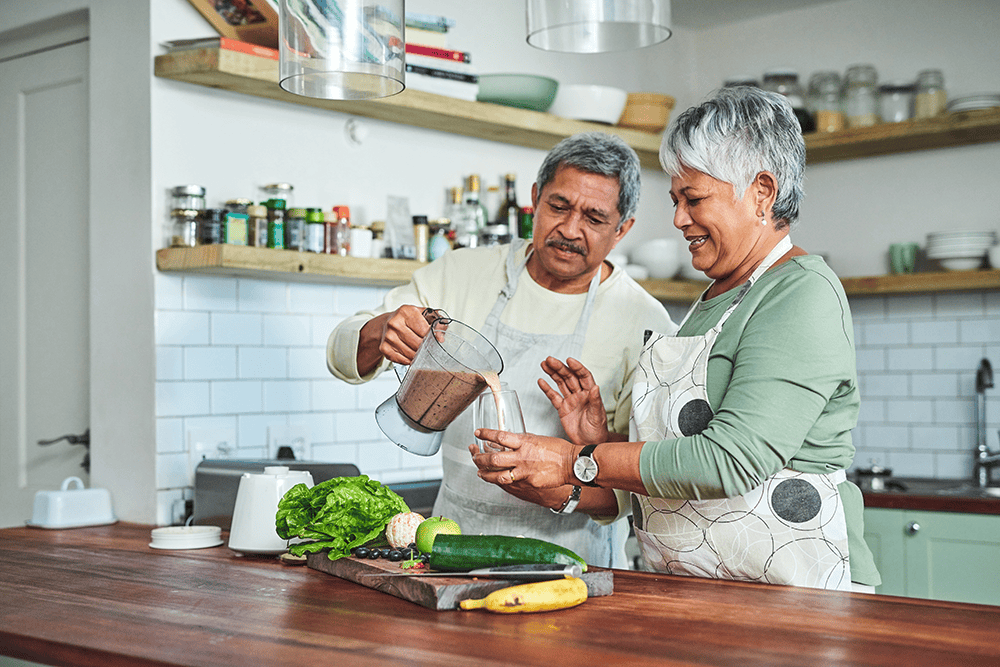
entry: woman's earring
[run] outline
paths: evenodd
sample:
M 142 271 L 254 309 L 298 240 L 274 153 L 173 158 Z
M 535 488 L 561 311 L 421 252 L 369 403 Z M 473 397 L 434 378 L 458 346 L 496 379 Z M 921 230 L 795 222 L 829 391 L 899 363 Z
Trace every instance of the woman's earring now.
M 767 224 L 764 213 L 760 212 L 757 214 L 761 216 L 761 225 L 763 226 Z

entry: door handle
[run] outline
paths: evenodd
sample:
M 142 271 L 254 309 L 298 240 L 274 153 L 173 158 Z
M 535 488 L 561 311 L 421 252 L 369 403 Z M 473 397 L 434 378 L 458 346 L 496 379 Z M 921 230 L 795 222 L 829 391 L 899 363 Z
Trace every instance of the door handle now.
M 910 536 L 912 536 L 918 533 L 920 529 L 920 524 L 914 521 L 910 521 L 905 528 L 905 533 Z

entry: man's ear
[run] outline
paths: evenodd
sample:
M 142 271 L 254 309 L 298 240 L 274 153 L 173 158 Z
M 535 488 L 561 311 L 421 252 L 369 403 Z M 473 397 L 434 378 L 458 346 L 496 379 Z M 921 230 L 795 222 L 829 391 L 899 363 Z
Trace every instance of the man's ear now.
M 616 232 L 615 237 L 615 245 L 622 240 L 635 223 L 635 218 L 633 217 L 625 221 L 619 228 Z

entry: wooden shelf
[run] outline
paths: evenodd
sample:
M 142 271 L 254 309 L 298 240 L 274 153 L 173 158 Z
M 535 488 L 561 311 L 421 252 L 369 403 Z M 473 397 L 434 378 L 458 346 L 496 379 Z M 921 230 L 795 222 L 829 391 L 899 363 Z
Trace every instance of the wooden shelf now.
M 272 280 L 360 285 L 393 286 L 407 282 L 412 272 L 424 264 L 412 260 L 368 259 L 233 245 L 210 245 L 191 248 L 169 248 L 156 251 L 157 269 L 167 272 L 187 272 Z M 982 270 L 845 278 L 841 280 L 848 296 L 871 296 L 1000 289 L 1000 270 Z M 709 283 L 701 281 L 679 280 L 646 280 L 638 282 L 652 295 L 665 302 L 686 304 L 698 297 Z
M 394 97 L 365 101 L 320 100 L 286 93 L 278 85 L 278 63 L 272 59 L 216 48 L 181 51 L 155 57 L 155 76 L 291 103 L 499 142 L 547 150 L 563 138 L 582 131 L 600 130 L 618 135 L 636 150 L 644 167 L 658 169 L 660 135 L 606 125 L 582 122 L 533 111 L 451 98 L 409 89 Z M 1000 108 L 944 115 L 937 118 L 885 124 L 830 133 L 806 134 L 807 163 L 811 164 L 913 151 L 1000 141 Z
M 659 169 L 659 134 L 567 119 L 544 113 L 492 104 L 462 100 L 410 89 L 389 98 L 360 101 L 324 100 L 295 95 L 282 90 L 278 84 L 278 62 L 257 56 L 216 48 L 181 51 L 155 57 L 154 72 L 156 76 L 286 102 L 504 143 L 547 150 L 564 138 L 580 132 L 599 130 L 619 136 L 636 150 L 644 167 Z
M 300 282 L 317 282 L 358 285 L 393 286 L 407 282 L 412 272 L 423 264 L 412 260 L 368 259 L 264 248 L 220 244 L 187 248 L 165 248 L 156 252 L 157 269 L 167 272 L 184 272 Z

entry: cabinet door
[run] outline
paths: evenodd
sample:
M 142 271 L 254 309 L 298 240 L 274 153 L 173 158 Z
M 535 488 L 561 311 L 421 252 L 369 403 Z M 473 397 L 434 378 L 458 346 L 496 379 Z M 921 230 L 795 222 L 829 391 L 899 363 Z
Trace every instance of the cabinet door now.
M 873 554 L 876 566 L 881 576 L 882 584 L 876 589 L 878 593 L 889 595 L 906 595 L 904 540 L 905 511 L 900 510 L 877 508 L 869 508 L 864 511 L 864 538 Z
M 905 537 L 906 569 L 906 594 L 912 597 L 1000 605 L 1000 516 L 937 512 L 906 512 L 904 531 L 911 522 L 918 524 L 919 529 Z

